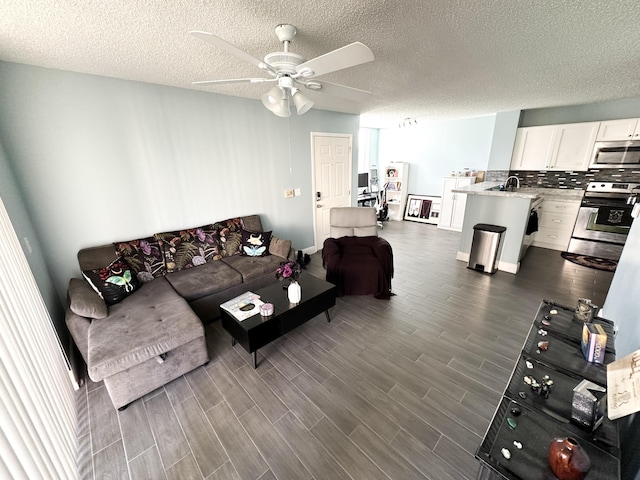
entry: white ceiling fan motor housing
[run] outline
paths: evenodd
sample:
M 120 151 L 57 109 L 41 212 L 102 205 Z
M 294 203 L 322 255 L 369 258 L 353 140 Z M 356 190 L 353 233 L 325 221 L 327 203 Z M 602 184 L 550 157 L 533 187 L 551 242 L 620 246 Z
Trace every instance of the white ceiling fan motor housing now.
M 281 24 L 275 27 L 275 31 L 279 41 L 283 43 L 283 52 L 276 52 L 268 54 L 264 57 L 264 62 L 269 65 L 279 74 L 294 75 L 296 72 L 295 67 L 307 61 L 303 57 L 288 50 L 289 44 L 297 32 L 294 26 L 287 24 Z
M 295 67 L 307 61 L 301 56 L 297 54 L 289 52 L 275 52 L 266 55 L 264 58 L 264 62 L 272 67 L 276 72 L 286 74 L 292 75 L 296 73 Z

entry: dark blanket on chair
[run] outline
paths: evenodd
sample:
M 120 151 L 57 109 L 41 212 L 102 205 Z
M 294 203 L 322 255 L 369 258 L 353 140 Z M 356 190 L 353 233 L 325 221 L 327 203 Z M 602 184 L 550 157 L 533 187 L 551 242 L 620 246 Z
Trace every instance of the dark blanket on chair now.
M 337 285 L 337 296 L 350 295 L 362 295 L 373 294 L 376 298 L 389 299 L 391 294 L 391 280 L 393 276 L 393 254 L 391 246 L 384 238 L 374 236 L 366 237 L 353 237 L 329 238 L 325 240 L 322 253 L 323 265 L 327 269 L 326 281 Z

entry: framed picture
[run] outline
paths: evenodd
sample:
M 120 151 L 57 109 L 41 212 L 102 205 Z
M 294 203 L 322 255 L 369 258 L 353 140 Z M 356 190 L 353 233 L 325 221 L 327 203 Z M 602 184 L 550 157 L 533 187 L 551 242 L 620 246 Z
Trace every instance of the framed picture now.
M 436 196 L 416 195 L 408 194 L 404 218 L 406 220 L 424 223 L 438 224 L 440 212 L 441 198 Z

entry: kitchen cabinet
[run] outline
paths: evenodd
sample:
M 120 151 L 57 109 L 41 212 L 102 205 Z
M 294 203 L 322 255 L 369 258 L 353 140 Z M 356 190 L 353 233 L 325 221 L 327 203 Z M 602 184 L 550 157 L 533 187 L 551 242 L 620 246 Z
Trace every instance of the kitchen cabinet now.
M 441 203 L 440 220 L 438 224 L 438 228 L 458 231 L 462 231 L 467 194 L 461 193 L 454 193 L 452 190 L 471 185 L 475 182 L 476 177 L 445 177 L 443 184 L 443 190 Z
M 535 233 L 532 245 L 545 248 L 562 251 L 566 251 L 571 237 L 580 206 L 580 200 L 566 199 L 558 199 L 554 197 L 553 199 L 545 198 L 538 212 L 538 231 Z
M 567 124 L 519 128 L 517 132 L 511 164 L 511 170 L 562 170 L 587 171 L 598 132 L 600 122 L 583 123 Z
M 407 185 L 409 170 L 409 163 L 402 162 L 400 163 L 393 163 L 386 166 L 384 170 L 384 180 L 389 219 L 399 221 L 403 219 L 405 205 L 407 197 Z
M 600 122 L 600 125 L 597 136 L 597 141 L 605 141 L 628 140 L 640 140 L 640 118 L 631 118 L 629 119 L 625 119 L 606 121 Z
M 513 155 L 511 163 L 511 170 L 543 170 L 547 168 L 553 151 L 555 126 L 541 126 L 535 127 L 518 128 L 516 136 Z

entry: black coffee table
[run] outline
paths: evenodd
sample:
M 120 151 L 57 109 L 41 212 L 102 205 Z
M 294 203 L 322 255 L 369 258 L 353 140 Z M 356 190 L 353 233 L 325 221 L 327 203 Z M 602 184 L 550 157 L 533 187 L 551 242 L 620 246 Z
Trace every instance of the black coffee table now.
M 301 301 L 297 304 L 290 304 L 287 295 L 287 290 L 282 287 L 288 283 L 280 282 L 253 291 L 264 303 L 273 303 L 275 312 L 269 317 L 264 317 L 258 314 L 241 321 L 225 310 L 221 308 L 221 318 L 223 327 L 232 337 L 232 344 L 239 342 L 247 352 L 253 355 L 253 367 L 257 368 L 257 350 L 261 348 L 323 312 L 325 313 L 328 322 L 330 322 L 329 309 L 336 304 L 336 286 L 304 272 L 299 279 L 301 290 Z

